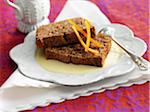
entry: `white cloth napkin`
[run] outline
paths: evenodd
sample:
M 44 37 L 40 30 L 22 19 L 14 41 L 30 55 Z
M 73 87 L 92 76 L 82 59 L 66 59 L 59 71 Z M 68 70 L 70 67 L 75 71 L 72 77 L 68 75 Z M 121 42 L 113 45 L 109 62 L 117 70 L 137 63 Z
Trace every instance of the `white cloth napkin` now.
M 106 79 L 96 83 L 89 85 L 78 87 L 73 87 L 75 88 L 61 86 L 50 83 L 33 80 L 25 77 L 19 73 L 18 69 L 10 76 L 8 80 L 4 83 L 0 89 L 0 111 L 5 112 L 5 111 L 10 112 L 19 111 L 27 109 L 32 109 L 36 107 L 37 106 L 45 106 L 53 102 L 57 103 L 63 101 L 67 99 L 73 99 L 78 97 L 81 96 L 89 95 L 95 92 L 101 92 L 107 89 L 114 89 L 123 86 L 129 86 L 133 84 L 140 84 L 145 82 L 149 80 L 150 69 L 147 71 L 139 71 L 137 67 L 135 70 L 127 74 L 118 77 Z M 88 1 L 70 1 L 72 0 L 68 1 L 67 2 L 62 11 L 59 15 L 56 20 L 57 21 L 63 20 L 65 18 L 75 17 L 80 16 L 84 17 L 90 20 L 91 21 L 95 21 L 99 20 L 100 21 L 98 24 L 99 26 L 103 25 L 110 24 L 110 22 L 104 14 L 92 3 Z

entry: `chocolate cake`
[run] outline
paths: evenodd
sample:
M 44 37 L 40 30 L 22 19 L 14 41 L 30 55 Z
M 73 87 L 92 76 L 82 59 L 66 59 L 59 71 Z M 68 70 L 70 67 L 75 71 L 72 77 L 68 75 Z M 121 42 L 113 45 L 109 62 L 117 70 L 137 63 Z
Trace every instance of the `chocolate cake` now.
M 57 47 L 69 45 L 79 43 L 79 42 L 76 36 L 74 30 L 73 32 L 72 25 L 67 21 L 69 20 L 63 20 L 65 21 L 55 22 L 57 23 L 52 23 L 48 25 L 41 26 L 41 27 L 37 29 L 36 34 L 36 44 L 38 48 L 44 48 L 53 47 Z M 72 18 L 74 19 L 70 19 L 86 32 L 86 27 L 84 23 L 84 20 L 86 19 L 80 18 Z M 91 33 L 91 37 L 94 38 L 95 36 L 95 30 L 94 26 L 91 25 L 90 28 Z M 82 39 L 85 40 L 86 40 L 86 37 L 85 37 L 81 34 Z
M 62 47 L 56 47 L 50 48 L 50 47 L 45 49 L 45 55 L 47 59 L 54 59 L 67 63 L 82 64 L 86 65 L 90 65 L 102 67 L 104 63 L 105 58 L 106 58 L 109 51 L 111 47 L 111 39 L 109 37 L 105 37 L 100 35 L 97 35 L 96 39 L 95 37 L 94 39 L 102 43 L 102 47 L 98 48 L 92 44 L 91 44 L 90 48 L 97 49 L 99 52 L 100 53 L 96 55 L 89 52 L 85 52 L 85 49 L 80 45 L 82 44 L 75 44 Z

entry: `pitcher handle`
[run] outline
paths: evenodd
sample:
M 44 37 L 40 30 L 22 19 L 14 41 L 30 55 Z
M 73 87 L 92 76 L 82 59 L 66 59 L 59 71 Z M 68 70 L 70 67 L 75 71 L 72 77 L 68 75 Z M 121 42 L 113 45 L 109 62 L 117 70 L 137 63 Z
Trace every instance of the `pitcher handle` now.
M 23 13 L 19 6 L 8 0 L 6 0 L 7 4 L 15 9 L 17 9 L 15 10 L 19 13 L 20 17 L 17 19 L 21 20 L 23 17 Z

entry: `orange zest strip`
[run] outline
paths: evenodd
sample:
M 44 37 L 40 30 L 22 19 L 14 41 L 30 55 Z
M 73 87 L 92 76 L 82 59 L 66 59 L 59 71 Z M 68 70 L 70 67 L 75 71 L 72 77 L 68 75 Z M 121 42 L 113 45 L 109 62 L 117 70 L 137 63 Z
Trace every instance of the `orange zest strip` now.
M 70 19 L 68 19 L 69 23 L 76 27 L 77 30 L 86 37 L 87 37 L 86 31 L 85 33 L 76 23 L 75 23 Z M 91 38 L 90 39 L 90 40 L 95 46 L 100 47 L 103 45 L 99 42 Z
M 85 20 L 85 22 L 87 33 L 87 38 L 85 51 L 87 52 L 89 48 L 90 44 L 91 37 L 90 24 L 88 20 Z
M 72 28 L 74 31 L 78 39 L 83 47 L 85 48 L 85 46 L 86 46 L 84 42 L 80 36 L 78 32 L 74 26 L 72 26 Z
M 76 26 L 72 26 L 72 28 L 74 31 L 81 44 L 85 49 L 86 45 L 80 36 L 76 28 L 74 27 Z M 100 53 L 96 50 L 90 48 L 88 49 L 91 53 L 98 54 Z
M 70 19 L 68 19 L 69 23 L 73 25 L 73 27 L 74 25 L 76 29 L 86 37 L 87 36 L 86 32 L 85 32 L 74 22 Z
M 96 55 L 100 53 L 98 52 L 100 51 L 96 50 L 90 48 L 88 49 L 89 51 L 90 52 Z

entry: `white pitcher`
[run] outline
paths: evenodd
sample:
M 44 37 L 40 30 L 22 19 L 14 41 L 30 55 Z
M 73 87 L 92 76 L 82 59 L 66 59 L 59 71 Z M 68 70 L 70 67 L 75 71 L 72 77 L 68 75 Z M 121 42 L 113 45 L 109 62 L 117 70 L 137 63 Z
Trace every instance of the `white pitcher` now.
M 38 27 L 45 24 L 48 24 L 49 22 L 48 16 L 50 11 L 50 4 L 49 0 L 15 0 L 13 4 L 11 1 L 7 0 L 6 1 L 10 6 L 14 8 L 16 13 L 16 17 L 18 21 L 18 27 L 19 31 L 24 32 L 22 33 L 27 33 L 33 31 L 31 30 L 35 30 Z

